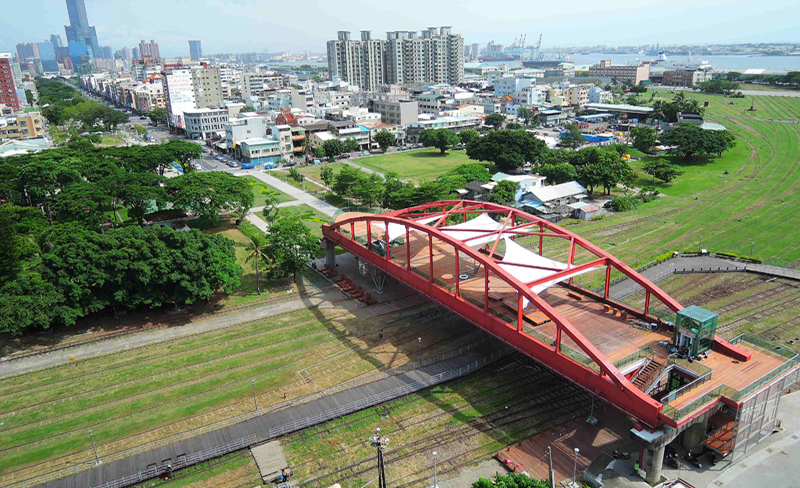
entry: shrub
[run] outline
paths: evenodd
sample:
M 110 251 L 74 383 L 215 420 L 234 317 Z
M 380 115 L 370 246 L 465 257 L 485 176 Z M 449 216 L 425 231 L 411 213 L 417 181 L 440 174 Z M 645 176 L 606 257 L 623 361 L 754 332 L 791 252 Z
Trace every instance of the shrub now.
M 620 212 L 629 210 L 635 208 L 635 199 L 629 195 L 612 197 L 612 206 L 614 210 Z

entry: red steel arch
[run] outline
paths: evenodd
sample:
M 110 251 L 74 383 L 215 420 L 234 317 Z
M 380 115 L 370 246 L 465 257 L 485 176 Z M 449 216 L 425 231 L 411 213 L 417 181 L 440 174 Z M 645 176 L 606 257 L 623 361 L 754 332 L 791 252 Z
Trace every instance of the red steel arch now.
M 608 282 L 611 268 L 617 269 L 643 287 L 646 292 L 646 316 L 651 294 L 674 311 L 682 310 L 682 306 L 658 287 L 619 260 L 579 236 L 543 219 L 510 207 L 490 203 L 465 200 L 452 200 L 431 203 L 380 214 L 342 214 L 334 224 L 323 224 L 324 238 L 416 289 L 546 366 L 597 394 L 642 422 L 652 427 L 658 426 L 662 405 L 631 384 L 605 355 L 552 306 L 530 289 L 535 283 L 522 283 L 491 258 L 502 235 L 540 236 L 540 252 L 544 237 L 568 239 L 570 243 L 569 264 L 573 265 L 576 245 L 595 255 L 597 259 L 583 265 L 569 268 L 570 273 L 585 267 L 606 266 L 605 298 L 608 298 Z M 427 278 L 411 270 L 409 234 L 410 229 L 427 234 L 430 247 L 430 264 L 433 271 L 433 238 L 454 247 L 456 254 L 456 270 L 459 252 L 485 266 L 487 296 L 489 287 L 489 273 L 501 279 L 518 293 L 518 324 L 513 325 L 488 311 L 488 296 L 484 297 L 485 305 L 482 309 L 459 294 L 457 284 L 455 293 L 435 283 L 433 272 Z M 503 227 L 494 233 L 498 234 L 489 255 L 480 252 L 439 229 L 448 216 L 488 213 L 505 215 Z M 363 224 L 366 228 L 367 242 L 372 242 L 372 226 L 374 222 L 382 223 L 389 230 L 389 224 L 397 224 L 405 227 L 406 246 L 409 258 L 404 265 L 393 260 L 390 253 L 378 254 L 355 238 L 355 226 Z M 522 331 L 523 313 L 523 299 L 530 301 L 556 325 L 556 339 L 554 344 L 549 344 Z M 560 349 L 561 333 L 566 334 L 589 357 L 599 366 L 599 373 L 565 355 Z M 429 224 L 417 223 L 415 219 L 437 217 L 442 217 Z M 382 231 L 383 237 L 389 249 L 389 231 Z

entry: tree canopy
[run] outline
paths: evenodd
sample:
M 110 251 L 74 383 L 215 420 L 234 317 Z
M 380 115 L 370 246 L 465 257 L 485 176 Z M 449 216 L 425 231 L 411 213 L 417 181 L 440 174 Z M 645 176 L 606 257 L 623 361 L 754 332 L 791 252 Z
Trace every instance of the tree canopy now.
M 499 475 L 495 476 L 494 480 L 489 480 L 484 478 L 480 478 L 471 485 L 471 488 L 549 488 L 549 482 L 545 480 L 534 479 L 524 474 L 518 473 L 511 473 L 507 475 Z
M 669 153 L 678 155 L 687 160 L 694 160 L 700 157 L 715 154 L 720 157 L 724 152 L 734 147 L 736 143 L 735 136 L 727 130 L 706 130 L 695 124 L 682 123 L 660 138 L 665 145 L 670 146 Z
M 558 145 L 561 147 L 571 149 L 576 149 L 584 145 L 586 141 L 583 137 L 580 127 L 576 124 L 566 124 L 563 129 L 562 133 L 560 135 Z
M 389 132 L 385 130 L 381 130 L 375 134 L 375 139 L 379 146 L 382 152 L 385 153 L 389 147 L 395 145 L 396 139 L 394 135 Z
M 318 248 L 317 241 L 311 233 L 310 229 L 295 216 L 288 216 L 275 220 L 270 227 L 266 239 L 265 247 L 267 259 L 273 264 L 269 272 L 274 277 L 292 276 L 296 281 L 297 272 L 309 266 L 313 254 Z
M 502 114 L 498 113 L 491 113 L 484 118 L 484 124 L 491 127 L 495 129 L 500 129 L 505 121 L 506 120 L 506 116 Z
M 191 211 L 212 222 L 217 222 L 221 213 L 232 212 L 238 215 L 243 215 L 252 207 L 254 199 L 251 187 L 245 179 L 236 177 L 226 172 L 212 171 L 214 172 L 194 172 L 173 178 L 168 181 L 166 187 L 167 191 L 175 205 L 184 209 Z
M 469 158 L 476 160 L 494 162 L 501 171 L 512 171 L 523 166 L 527 162 L 534 162 L 548 150 L 546 144 L 532 134 L 522 130 L 499 130 L 490 132 L 484 136 L 470 142 L 467 146 L 466 151 Z
M 488 202 L 504 205 L 511 205 L 516 201 L 515 197 L 516 193 L 519 189 L 519 185 L 517 182 L 506 180 L 502 180 L 497 182 L 485 199 Z
M 455 133 L 448 129 L 429 129 L 421 131 L 419 138 L 424 147 L 434 147 L 440 150 L 440 154 L 444 155 L 448 149 L 450 149 L 459 142 L 459 138 Z
M 655 180 L 659 179 L 667 183 L 673 180 L 684 173 L 677 168 L 677 167 L 664 158 L 657 158 L 659 159 L 649 160 L 643 165 L 642 170 L 647 174 L 653 176 L 653 185 L 655 185 Z
M 655 129 L 645 126 L 635 127 L 630 130 L 630 134 L 633 147 L 643 152 L 650 152 L 655 145 L 657 140 L 657 133 Z

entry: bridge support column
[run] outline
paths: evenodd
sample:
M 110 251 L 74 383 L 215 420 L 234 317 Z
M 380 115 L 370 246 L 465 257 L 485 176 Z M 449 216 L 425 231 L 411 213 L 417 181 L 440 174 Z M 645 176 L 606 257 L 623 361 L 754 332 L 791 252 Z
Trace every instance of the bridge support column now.
M 672 442 L 677 436 L 677 431 L 663 427 L 654 431 L 631 429 L 632 437 L 638 441 L 642 448 L 639 463 L 639 474 L 644 480 L 653 485 L 661 480 L 661 474 L 666 446 Z
M 684 431 L 682 444 L 685 449 L 693 454 L 698 454 L 702 452 L 702 444 L 706 437 L 706 432 L 708 425 L 708 418 L 704 417 L 701 421 L 690 426 Z
M 325 262 L 328 267 L 331 268 L 335 267 L 336 264 L 335 243 L 327 239 L 323 239 L 322 245 L 324 246 L 325 250 Z

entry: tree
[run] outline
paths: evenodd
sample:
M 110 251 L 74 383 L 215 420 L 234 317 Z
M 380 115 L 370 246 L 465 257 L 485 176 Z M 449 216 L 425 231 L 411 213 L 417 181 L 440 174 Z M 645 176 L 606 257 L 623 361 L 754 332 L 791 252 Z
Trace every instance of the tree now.
M 267 253 L 265 247 L 267 236 L 257 229 L 253 229 L 248 232 L 243 232 L 248 239 L 245 247 L 247 255 L 246 262 L 248 263 L 252 261 L 254 262 L 256 277 L 256 284 L 257 294 L 260 295 L 260 281 L 259 268 L 258 266 L 260 261 L 265 261 L 267 257 Z
M 735 81 L 728 80 L 721 77 L 717 77 L 707 81 L 702 82 L 697 85 L 701 92 L 705 93 L 720 94 L 728 94 L 738 89 L 740 84 Z
M 472 142 L 480 137 L 480 133 L 474 129 L 464 129 L 458 133 L 459 139 L 460 139 L 460 143 L 466 146 Z
M 532 134 L 522 130 L 499 130 L 492 131 L 468 144 L 466 151 L 470 159 L 482 161 L 489 161 L 495 163 L 501 171 L 512 171 L 522 166 L 527 162 L 534 162 L 548 152 L 546 144 Z
M 167 109 L 157 107 L 147 113 L 147 117 L 150 119 L 153 124 L 157 126 L 161 123 L 167 124 L 168 114 Z
M 332 160 L 337 156 L 343 153 L 345 149 L 345 145 L 340 141 L 336 139 L 331 139 L 324 142 L 322 146 L 325 156 Z
M 72 221 L 83 222 L 89 229 L 98 229 L 105 218 L 104 212 L 111 208 L 112 195 L 105 190 L 103 186 L 96 183 L 79 181 L 66 186 L 56 195 L 53 209 L 56 220 L 63 222 Z
M 247 105 L 241 108 L 239 113 L 243 113 L 256 112 L 256 110 L 253 106 Z
M 347 165 L 343 165 L 339 172 L 334 178 L 331 187 L 332 191 L 341 197 L 346 198 L 355 197 L 355 189 L 361 180 L 364 178 L 365 174 L 362 170 Z
M 525 127 L 533 126 L 534 127 L 539 125 L 538 115 L 531 109 L 526 107 L 520 107 L 517 112 L 518 117 L 523 123 Z
M 353 152 L 358 151 L 359 147 L 359 144 L 357 140 L 353 138 L 347 138 L 344 143 L 343 151 L 341 152 L 346 152 L 350 153 Z
M 523 129 L 523 125 L 519 123 L 515 122 L 510 122 L 506 124 L 506 128 L 509 130 L 516 130 Z
M 446 151 L 458 143 L 459 140 L 457 135 L 448 129 L 430 129 L 421 131 L 419 138 L 424 147 L 434 147 L 440 150 L 440 155 L 445 155 Z
M 640 127 L 633 127 L 630 131 L 633 147 L 643 152 L 649 152 L 655 145 L 657 138 L 657 133 L 655 129 L 645 126 Z
M 484 119 L 484 125 L 490 126 L 496 130 L 501 128 L 506 119 L 505 115 L 497 113 L 493 113 L 488 115 Z
M 653 176 L 653 185 L 657 184 L 654 180 L 659 179 L 667 183 L 684 173 L 681 171 L 667 160 L 662 158 L 655 159 L 647 161 L 643 166 L 642 170 L 647 174 Z
M 190 142 L 177 140 L 170 140 L 167 144 L 163 145 L 163 149 L 167 151 L 181 167 L 185 175 L 192 171 L 191 163 L 195 160 L 201 157 L 203 150 L 199 145 Z
M 42 114 L 45 118 L 51 125 L 58 126 L 63 124 L 65 120 L 63 107 L 55 105 L 51 105 L 42 108 Z
M 329 166 L 322 166 L 320 173 L 320 177 L 323 182 L 325 186 L 330 187 L 334 180 L 334 174 L 333 169 Z
M 632 181 L 634 174 L 631 168 L 621 157 L 618 151 L 611 148 L 599 148 L 591 147 L 576 152 L 572 163 L 577 169 L 579 182 L 587 187 L 589 193 L 593 193 L 594 187 L 599 186 L 604 187 L 604 192 L 610 194 L 610 190 L 618 184 L 628 184 Z
M 152 173 L 131 173 L 123 176 L 115 180 L 117 188 L 116 196 L 128 206 L 128 216 L 134 219 L 138 224 L 144 224 L 144 216 L 147 212 L 150 206 L 155 203 L 155 207 L 160 207 L 166 199 L 166 191 L 162 186 L 164 179 L 163 177 Z
M 662 142 L 670 147 L 669 153 L 679 155 L 686 160 L 693 160 L 699 157 L 711 154 L 717 154 L 719 157 L 725 151 L 735 146 L 735 139 L 733 135 L 727 131 L 715 131 L 705 130 L 696 124 L 684 123 L 662 136 Z
M 314 155 L 319 158 L 324 158 L 326 154 L 325 151 L 324 147 L 320 146 L 314 150 Z
M 17 234 L 16 224 L 13 217 L 11 205 L 4 204 L 0 206 L 0 284 L 13 280 L 17 277 L 18 273 L 22 270 L 23 238 Z
M 168 181 L 166 187 L 167 191 L 175 205 L 193 212 L 214 224 L 218 221 L 220 212 L 233 212 L 237 214 L 244 214 L 252 206 L 254 198 L 251 188 L 247 181 L 225 172 L 213 171 L 215 172 L 194 172 L 173 178 Z
M 560 184 L 575 180 L 579 177 L 576 168 L 572 164 L 566 163 L 560 163 L 558 164 L 546 164 L 541 166 L 537 171 L 539 175 L 547 177 L 546 183 L 550 184 Z
M 29 89 L 25 89 L 24 94 L 25 92 L 26 101 L 29 106 L 33 106 L 34 104 L 34 96 L 31 90 Z
M 375 140 L 379 145 L 382 153 L 386 153 L 387 149 L 391 146 L 395 145 L 396 139 L 394 135 L 389 132 L 385 130 L 381 130 L 375 134 Z
M 580 148 L 586 143 L 580 128 L 577 124 L 566 124 L 563 131 L 560 135 L 558 145 L 563 148 L 574 149 Z
M 528 475 L 520 473 L 511 473 L 507 475 L 496 475 L 493 481 L 484 478 L 480 478 L 471 485 L 471 488 L 549 488 L 549 482 L 546 480 L 542 480 L 531 478 Z
M 310 265 L 311 257 L 318 248 L 316 240 L 307 226 L 296 216 L 287 216 L 276 220 L 269 229 L 265 247 L 268 259 L 273 263 L 272 274 L 277 277 L 287 276 L 291 274 L 296 282 L 297 272 Z
M 383 179 L 377 174 L 371 173 L 361 177 L 353 191 L 354 196 L 359 199 L 362 205 L 366 207 L 371 207 L 373 203 L 381 201 L 383 190 Z
M 492 188 L 491 192 L 487 195 L 485 200 L 488 202 L 504 205 L 509 205 L 516 201 L 516 194 L 519 189 L 519 185 L 517 182 L 506 180 L 501 180 Z

